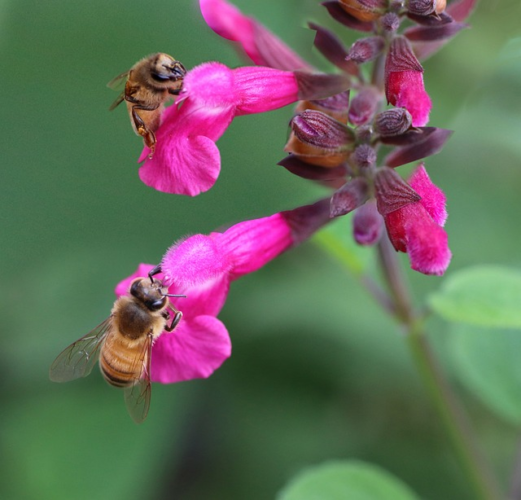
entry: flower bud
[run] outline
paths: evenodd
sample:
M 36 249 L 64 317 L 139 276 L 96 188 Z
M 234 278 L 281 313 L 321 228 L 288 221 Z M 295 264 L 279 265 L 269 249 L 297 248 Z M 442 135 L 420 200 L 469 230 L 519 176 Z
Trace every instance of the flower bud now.
M 383 217 L 378 213 L 375 200 L 370 200 L 356 210 L 353 220 L 353 236 L 356 242 L 361 245 L 373 245 L 377 243 L 381 236 L 383 228 Z
M 353 125 L 358 126 L 365 124 L 373 120 L 374 115 L 378 108 L 382 97 L 376 88 L 368 87 L 363 89 L 352 99 L 348 114 L 349 120 Z
M 378 212 L 384 216 L 399 209 L 408 204 L 418 202 L 421 198 L 393 169 L 386 167 L 381 167 L 378 171 L 375 177 L 375 185 Z
M 383 27 L 385 31 L 390 32 L 396 32 L 400 26 L 401 22 L 400 18 L 397 14 L 393 12 L 389 12 L 383 16 L 381 22 Z
M 377 157 L 376 151 L 370 145 L 366 144 L 362 144 L 356 148 L 352 156 L 352 159 L 357 166 L 361 168 L 366 169 L 374 167 L 376 163 Z
M 340 189 L 335 192 L 331 199 L 330 212 L 330 218 L 345 215 L 365 203 L 368 197 L 368 188 L 367 181 L 361 177 L 357 177 L 343 185 Z
M 332 167 L 337 166 L 346 161 L 354 141 L 354 134 L 348 127 L 319 111 L 307 110 L 293 117 L 291 124 L 293 133 L 285 147 L 285 151 L 293 153 L 308 163 L 326 167 Z
M 446 4 L 446 0 L 409 0 L 407 8 L 408 12 L 414 15 L 426 16 L 433 14 L 439 14 L 445 10 Z
M 306 101 L 300 101 L 296 109 L 296 111 L 300 113 L 308 109 L 320 111 L 343 123 L 347 122 L 349 106 L 349 91 L 345 91 L 325 99 Z
M 374 60 L 379 56 L 383 49 L 385 44 L 383 37 L 379 36 L 372 36 L 374 37 L 369 37 L 358 40 L 352 45 L 348 52 L 347 58 L 359 64 Z
M 383 137 L 396 136 L 404 133 L 412 127 L 412 118 L 409 112 L 404 108 L 394 108 L 382 112 L 377 115 L 375 119 L 375 131 Z
M 373 21 L 379 18 L 383 13 L 385 5 L 383 0 L 339 0 L 341 7 L 349 14 L 359 20 L 364 22 Z

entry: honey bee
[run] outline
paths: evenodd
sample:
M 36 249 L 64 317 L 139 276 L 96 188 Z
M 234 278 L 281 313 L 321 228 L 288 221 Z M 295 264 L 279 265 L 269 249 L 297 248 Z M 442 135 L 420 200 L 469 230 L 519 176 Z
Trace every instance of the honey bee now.
M 119 297 L 115 302 L 109 317 L 94 329 L 61 352 L 50 367 L 50 380 L 57 382 L 65 382 L 89 375 L 98 360 L 102 375 L 109 384 L 124 389 L 125 401 L 128 410 L 135 423 L 143 423 L 148 413 L 151 395 L 150 369 L 152 345 L 164 330 L 171 333 L 181 321 L 182 313 L 173 307 L 167 297 L 186 297 L 182 295 L 166 294 L 160 280 L 155 280 L 152 276 L 158 272 L 159 266 L 149 273 L 149 278 L 139 278 L 133 281 L 130 288 L 130 296 Z M 171 310 L 174 315 L 171 321 L 167 309 Z
M 110 111 L 118 106 L 123 100 L 127 100 L 127 107 L 133 129 L 139 135 L 143 137 L 145 145 L 151 150 L 150 157 L 153 155 L 156 143 L 155 132 L 160 124 L 160 118 L 166 101 L 172 96 L 180 93 L 186 71 L 182 63 L 164 53 L 156 53 L 140 60 L 128 71 L 116 77 L 108 83 L 108 87 L 117 89 L 125 80 L 125 88 L 111 106 Z

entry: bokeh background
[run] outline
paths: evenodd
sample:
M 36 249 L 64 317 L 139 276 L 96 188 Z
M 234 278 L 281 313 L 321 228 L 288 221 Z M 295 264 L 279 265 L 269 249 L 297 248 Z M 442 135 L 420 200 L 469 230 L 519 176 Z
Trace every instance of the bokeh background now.
M 375 463 L 391 471 L 427 499 L 471 499 L 415 371 L 398 328 L 376 306 L 351 275 L 311 242 L 285 255 L 262 270 L 235 283 L 221 316 L 233 339 L 233 355 L 210 379 L 154 388 L 150 414 L 145 424 L 136 427 L 127 414 L 121 393 L 107 386 L 96 369 L 89 378 L 58 386 L 48 381 L 48 368 L 57 353 L 106 318 L 114 301 L 114 285 L 134 271 L 139 262 L 157 263 L 168 246 L 183 235 L 209 231 L 232 222 L 259 217 L 313 201 L 327 192 L 291 175 L 275 163 L 282 158 L 291 109 L 237 119 L 219 142 L 224 168 L 214 189 L 194 199 L 155 192 L 140 182 L 137 173 L 141 140 L 133 135 L 124 107 L 107 112 L 116 95 L 104 84 L 149 52 L 168 51 L 189 67 L 214 59 L 235 67 L 242 63 L 235 50 L 206 27 L 193 0 L 89 0 L 0 0 L 1 105 L 0 288 L 0 443 L 3 454 L 0 472 L 0 497 L 7 499 L 109 499 L 268 500 L 301 468 L 332 458 L 356 458 Z M 521 164 L 521 84 L 520 5 L 516 0 L 481 1 L 468 29 L 425 64 L 426 85 L 434 103 L 431 125 L 457 130 L 443 152 L 427 162 L 431 177 L 448 195 L 450 216 L 447 228 L 454 257 L 448 273 L 480 262 L 519 266 Z M 332 22 L 318 2 L 298 0 L 236 1 L 237 5 L 266 24 L 300 52 L 325 70 L 331 69 L 309 49 L 314 34 L 303 27 L 309 18 L 335 28 L 348 44 L 354 38 Z M 453 379 L 502 481 L 506 482 L 517 444 L 518 428 L 495 415 Z M 453 369 L 445 324 L 434 321 L 430 323 L 431 337 L 450 375 Z M 440 279 L 407 273 L 417 301 L 440 285 Z

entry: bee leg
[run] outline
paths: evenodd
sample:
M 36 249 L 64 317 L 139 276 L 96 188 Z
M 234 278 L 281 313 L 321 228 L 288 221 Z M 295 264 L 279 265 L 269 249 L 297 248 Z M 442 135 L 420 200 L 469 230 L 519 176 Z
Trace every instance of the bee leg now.
M 154 282 L 153 277 L 154 276 L 160 273 L 161 273 L 162 269 L 161 268 L 161 264 L 159 264 L 153 268 L 148 274 L 148 276 L 152 284 Z
M 183 88 L 178 88 L 180 89 L 168 89 L 168 93 L 175 96 L 179 95 L 182 89 Z
M 174 317 L 170 325 L 166 325 L 165 328 L 166 331 L 169 332 L 173 331 L 179 323 L 183 316 L 183 313 L 174 308 L 173 306 L 169 305 L 169 307 L 174 313 Z
M 145 106 L 138 104 L 132 107 L 132 115 L 136 129 L 139 135 L 143 137 L 145 144 L 150 149 L 152 154 L 155 148 L 156 140 L 154 132 L 151 130 L 149 130 L 145 123 L 137 113 L 137 110 L 153 111 L 159 107 L 159 105 L 153 106 Z

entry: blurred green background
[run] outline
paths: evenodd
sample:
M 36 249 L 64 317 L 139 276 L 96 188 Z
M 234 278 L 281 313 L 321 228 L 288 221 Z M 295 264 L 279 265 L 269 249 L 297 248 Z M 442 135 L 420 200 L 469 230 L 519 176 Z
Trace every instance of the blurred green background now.
M 234 49 L 205 26 L 195 1 L 151 0 L 74 1 L 0 0 L 2 178 L 0 202 L 0 297 L 1 446 L 0 497 L 7 499 L 182 499 L 269 500 L 301 468 L 332 458 L 358 458 L 383 466 L 428 499 L 471 499 L 417 376 L 399 330 L 377 307 L 353 279 L 315 245 L 307 244 L 285 255 L 262 270 L 235 283 L 221 316 L 233 339 L 233 355 L 210 379 L 155 387 L 147 423 L 136 427 L 126 413 L 122 394 L 104 384 L 97 370 L 89 378 L 60 386 L 48 380 L 48 366 L 64 347 L 106 318 L 114 301 L 113 286 L 134 271 L 139 262 L 157 263 L 168 246 L 187 233 L 208 232 L 224 224 L 259 217 L 307 203 L 327 193 L 275 165 L 282 156 L 291 109 L 237 119 L 219 142 L 224 167 L 215 188 L 194 199 L 155 192 L 140 182 L 137 173 L 141 140 L 133 134 L 123 106 L 110 114 L 107 109 L 116 96 L 104 84 L 149 52 L 169 52 L 190 68 L 204 61 L 219 60 L 231 66 L 242 64 Z M 519 195 L 521 188 L 521 50 L 516 50 L 521 6 L 516 0 L 481 1 L 468 29 L 425 64 L 426 85 L 434 104 L 431 125 L 457 130 L 443 152 L 426 163 L 432 179 L 447 192 L 450 215 L 447 228 L 454 257 L 448 274 L 468 265 L 485 262 L 519 266 Z M 307 18 L 333 26 L 349 44 L 354 37 L 330 21 L 319 2 L 298 0 L 252 2 L 237 0 L 236 5 L 256 16 L 300 52 L 326 70 L 330 68 L 308 49 L 314 34 L 302 27 Z M 498 418 L 462 388 L 458 387 L 486 450 L 505 484 L 516 448 L 518 429 Z M 431 338 L 450 373 L 451 367 L 444 323 L 431 322 Z M 407 273 L 417 300 L 440 285 L 440 279 Z

